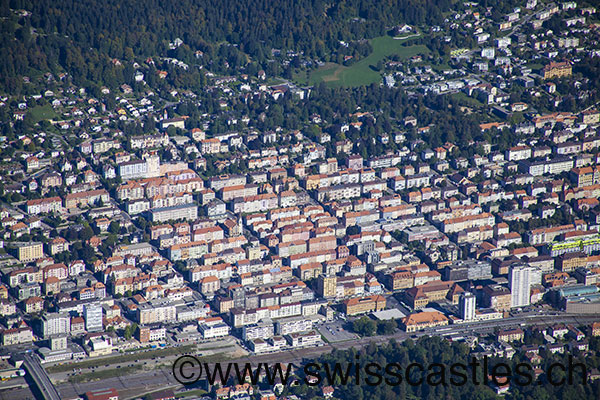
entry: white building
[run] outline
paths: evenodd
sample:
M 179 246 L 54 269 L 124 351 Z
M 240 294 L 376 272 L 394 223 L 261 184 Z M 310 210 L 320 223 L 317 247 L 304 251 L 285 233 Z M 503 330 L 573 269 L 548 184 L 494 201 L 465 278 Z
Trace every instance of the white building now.
M 460 296 L 459 303 L 460 316 L 463 320 L 468 321 L 475 319 L 476 302 L 476 298 L 473 294 L 469 292 L 465 292 Z
M 530 297 L 531 287 L 537 284 L 541 284 L 541 272 L 538 268 L 522 265 L 514 266 L 509 269 L 509 287 L 511 291 L 511 307 L 522 307 L 530 304 Z
M 66 313 L 50 313 L 42 316 L 42 328 L 44 338 L 54 335 L 63 334 L 70 334 L 70 316 Z
M 209 318 L 200 322 L 199 321 L 198 330 L 202 335 L 203 339 L 211 339 L 215 338 L 222 337 L 229 335 L 230 327 L 226 324 L 225 324 L 221 318 Z
M 103 320 L 102 322 L 103 313 L 102 306 L 97 303 L 92 303 L 84 305 L 84 310 L 83 314 L 85 322 L 85 328 L 87 332 L 94 332 L 103 330 Z

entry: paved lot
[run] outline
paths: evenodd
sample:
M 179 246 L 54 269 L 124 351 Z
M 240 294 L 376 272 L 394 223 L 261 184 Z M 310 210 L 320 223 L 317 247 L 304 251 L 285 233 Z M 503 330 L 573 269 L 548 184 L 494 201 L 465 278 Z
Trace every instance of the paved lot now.
M 336 320 L 332 322 L 326 323 L 318 326 L 319 331 L 326 339 L 330 343 L 347 341 L 352 340 L 359 339 L 358 335 L 343 329 L 343 321 Z

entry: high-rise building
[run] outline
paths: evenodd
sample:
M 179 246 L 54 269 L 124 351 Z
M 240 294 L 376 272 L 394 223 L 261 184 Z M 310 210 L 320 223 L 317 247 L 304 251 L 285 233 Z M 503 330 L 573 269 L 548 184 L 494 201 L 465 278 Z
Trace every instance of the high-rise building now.
M 530 304 L 531 293 L 531 285 L 541 284 L 541 272 L 538 268 L 525 265 L 518 265 L 516 266 L 511 266 L 509 270 L 509 275 L 508 279 L 511 292 L 511 307 L 522 307 Z
M 85 328 L 87 332 L 103 331 L 103 323 L 102 319 L 103 315 L 102 305 L 95 303 L 92 303 L 84 305 L 84 312 Z
M 42 318 L 42 329 L 43 337 L 47 338 L 53 335 L 68 334 L 70 333 L 70 316 L 66 313 L 47 313 Z
M 332 275 L 319 275 L 317 282 L 317 291 L 319 295 L 324 298 L 336 297 L 336 288 L 337 280 L 336 276 Z
M 459 302 L 460 317 L 466 321 L 475 319 L 476 302 L 476 298 L 474 294 L 469 292 L 466 292 L 460 295 Z

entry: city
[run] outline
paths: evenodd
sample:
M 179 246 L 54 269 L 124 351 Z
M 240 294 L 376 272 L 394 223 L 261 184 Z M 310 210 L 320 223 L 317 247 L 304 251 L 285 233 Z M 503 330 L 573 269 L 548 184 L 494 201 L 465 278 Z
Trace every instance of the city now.
M 546 359 L 571 355 L 592 361 L 583 381 L 598 385 L 600 345 L 600 15 L 592 2 L 511 1 L 507 2 L 444 2 L 429 17 L 404 14 L 404 23 L 373 29 L 367 11 L 349 21 L 350 31 L 313 43 L 254 49 L 232 28 L 223 43 L 177 31 L 151 57 L 143 39 L 117 57 L 113 48 L 138 40 L 130 37 L 120 44 L 104 30 L 97 36 L 104 59 L 81 51 L 83 39 L 35 14 L 52 6 L 2 4 L 3 31 L 27 50 L 28 68 L 13 51 L 0 68 L 0 176 L 0 399 L 215 399 L 260 400 L 349 397 L 349 390 L 329 385 L 314 391 L 265 385 L 182 385 L 173 377 L 172 364 L 185 353 L 209 363 L 223 362 L 300 364 L 349 351 L 375 353 L 372 347 L 430 346 L 434 337 L 467 350 L 468 354 L 527 361 L 541 370 Z M 33 62 L 52 28 L 73 42 L 45 60 L 46 71 Z M 509 381 L 484 387 L 486 396 L 526 396 Z M 332 6 L 322 14 L 334 21 L 354 12 Z M 102 65 L 95 73 L 87 64 Z

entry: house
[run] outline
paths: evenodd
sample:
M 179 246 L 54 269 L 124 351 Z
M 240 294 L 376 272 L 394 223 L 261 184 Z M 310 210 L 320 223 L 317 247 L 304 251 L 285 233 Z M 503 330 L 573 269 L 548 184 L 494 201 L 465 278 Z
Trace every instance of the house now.
M 497 340 L 500 341 L 507 342 L 518 341 L 522 341 L 524 337 L 524 332 L 522 329 L 518 328 L 513 329 L 502 330 L 497 333 Z

